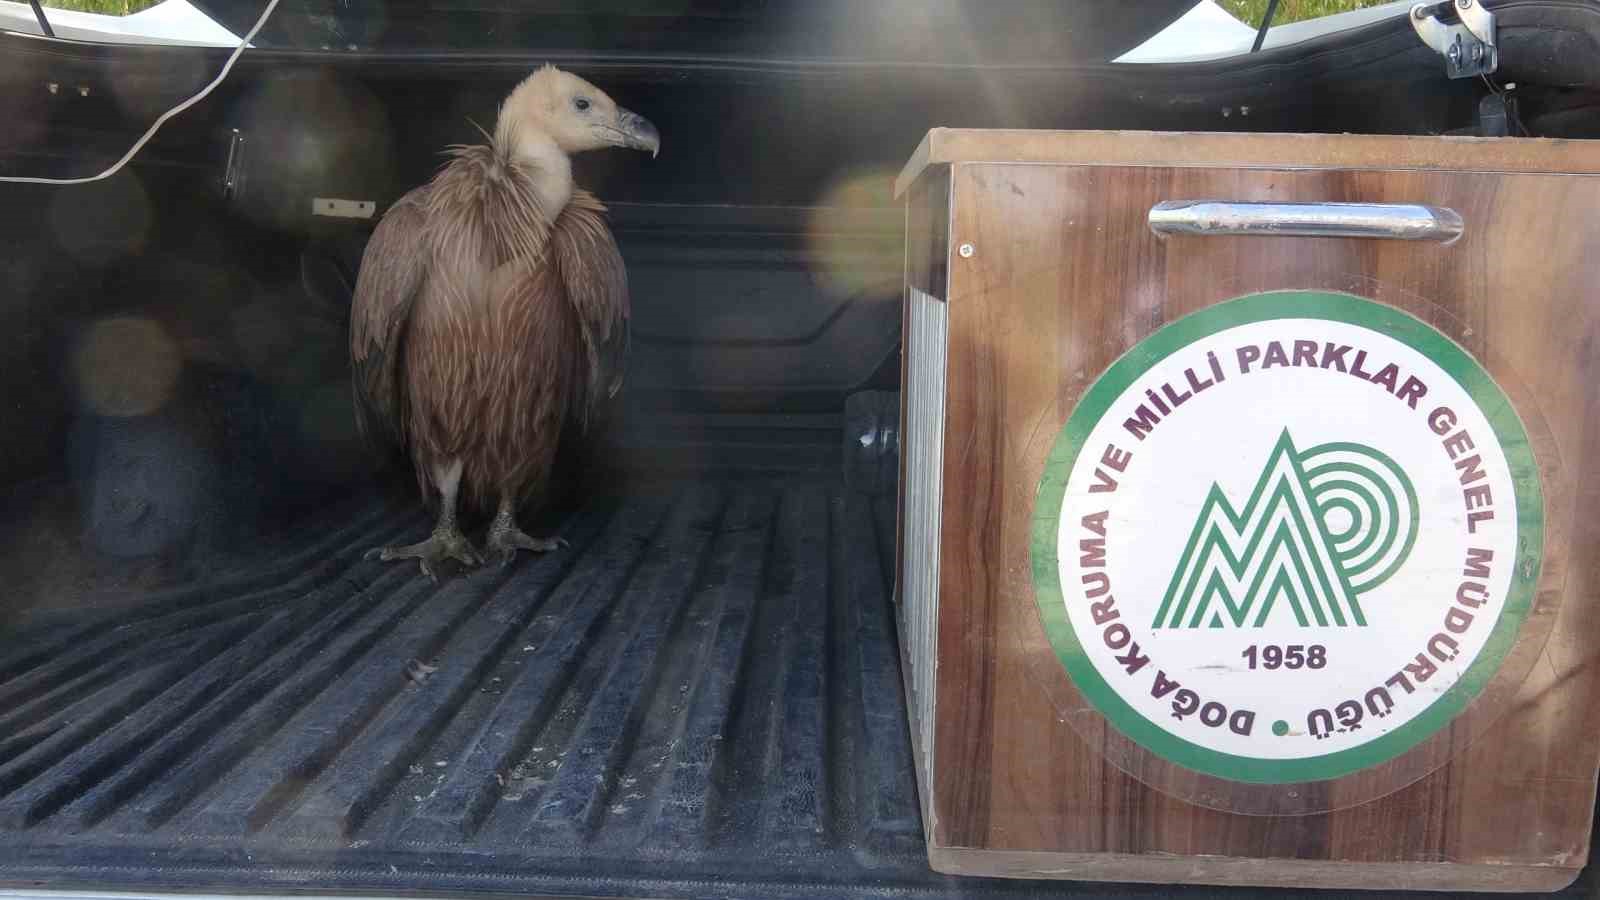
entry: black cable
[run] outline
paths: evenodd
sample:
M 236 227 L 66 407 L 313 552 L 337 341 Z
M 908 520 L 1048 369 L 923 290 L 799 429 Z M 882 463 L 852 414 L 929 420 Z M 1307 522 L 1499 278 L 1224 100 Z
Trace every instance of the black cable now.
M 30 0 L 30 4 L 36 17 L 38 23 L 43 33 L 47 37 L 54 38 L 55 34 L 47 19 L 46 15 L 41 5 L 40 0 Z
M 1262 47 L 1269 28 L 1279 5 L 1279 0 L 1269 0 L 1250 53 L 1258 52 Z

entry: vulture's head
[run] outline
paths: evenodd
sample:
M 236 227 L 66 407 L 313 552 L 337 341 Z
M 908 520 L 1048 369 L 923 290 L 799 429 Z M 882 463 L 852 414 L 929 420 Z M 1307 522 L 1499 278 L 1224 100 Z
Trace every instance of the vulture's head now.
M 660 137 L 654 125 L 637 114 L 622 108 L 601 90 L 585 80 L 547 64 L 519 84 L 502 104 L 496 133 L 519 143 L 532 143 L 528 139 L 538 135 L 548 137 L 565 154 L 615 147 L 648 151 L 654 156 L 659 150 Z

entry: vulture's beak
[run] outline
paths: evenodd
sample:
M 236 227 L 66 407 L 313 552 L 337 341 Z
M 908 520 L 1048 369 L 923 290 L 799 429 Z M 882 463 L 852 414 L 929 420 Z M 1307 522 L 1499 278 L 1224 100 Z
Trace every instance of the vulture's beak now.
M 655 126 L 648 120 L 637 114 L 619 107 L 617 111 L 617 122 L 615 133 L 618 145 L 630 149 L 650 152 L 653 158 L 658 154 L 660 143 L 660 136 Z

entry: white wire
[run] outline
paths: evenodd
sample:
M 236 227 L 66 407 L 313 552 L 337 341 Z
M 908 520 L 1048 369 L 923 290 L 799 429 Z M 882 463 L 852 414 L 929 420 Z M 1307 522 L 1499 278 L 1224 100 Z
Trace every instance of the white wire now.
M 59 178 L 8 176 L 0 175 L 0 182 L 58 185 L 73 185 L 89 183 L 105 179 L 117 174 L 144 146 L 168 120 L 198 103 L 213 91 L 226 78 L 234 64 L 266 22 L 278 4 L 280 0 L 268 0 L 266 7 L 259 18 L 231 54 L 216 77 L 196 94 L 160 116 L 120 159 L 105 171 L 93 176 L 77 178 Z

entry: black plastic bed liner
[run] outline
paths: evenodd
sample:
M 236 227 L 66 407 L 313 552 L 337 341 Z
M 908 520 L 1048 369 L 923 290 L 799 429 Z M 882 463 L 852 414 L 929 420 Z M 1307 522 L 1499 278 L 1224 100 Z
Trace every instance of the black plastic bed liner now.
M 927 869 L 888 591 L 894 535 L 889 504 L 844 490 L 836 475 L 683 479 L 627 488 L 625 497 L 593 499 L 563 526 L 572 548 L 429 583 L 413 565 L 363 561 L 369 546 L 426 533 L 425 516 L 406 501 L 376 499 L 338 507 L 298 529 L 299 542 L 256 570 L 153 595 L 93 623 L 36 624 L 0 637 L 0 885 L 56 888 L 582 894 L 588 896 L 742 896 L 746 897 L 1056 895 L 1172 896 L 1174 888 L 946 878 Z
M 925 863 L 886 583 L 894 539 L 886 505 L 846 492 L 832 476 L 660 482 L 589 503 L 562 528 L 572 548 L 431 583 L 412 565 L 363 561 L 367 547 L 427 532 L 422 512 L 404 501 L 371 500 L 298 527 L 299 543 L 256 572 L 168 591 L 91 624 L 25 627 L 0 639 L 0 883 L 63 887 L 548 892 L 600 895 L 816 895 L 867 889 L 936 894 L 974 886 L 932 875 Z

